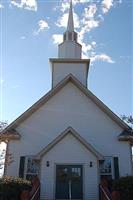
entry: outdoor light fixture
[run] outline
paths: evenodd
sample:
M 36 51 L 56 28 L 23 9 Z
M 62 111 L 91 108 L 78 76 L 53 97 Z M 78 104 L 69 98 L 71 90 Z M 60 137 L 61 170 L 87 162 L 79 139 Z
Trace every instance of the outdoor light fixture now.
M 93 162 L 91 161 L 89 164 L 90 168 L 91 167 L 93 166 Z
M 49 161 L 47 161 L 46 164 L 47 167 L 51 166 L 50 165 Z

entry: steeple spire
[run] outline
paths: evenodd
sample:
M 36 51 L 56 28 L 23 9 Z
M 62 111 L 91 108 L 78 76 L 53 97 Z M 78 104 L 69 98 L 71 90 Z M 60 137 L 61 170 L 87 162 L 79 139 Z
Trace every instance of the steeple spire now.
M 76 32 L 74 30 L 74 24 L 73 15 L 72 0 L 70 0 L 70 7 L 69 11 L 68 20 L 67 29 L 63 35 L 63 41 L 59 46 L 58 52 L 59 58 L 65 58 L 76 59 L 80 59 L 81 57 L 81 48 L 82 48 L 80 44 L 77 42 L 77 38 L 78 36 Z
M 69 14 L 67 27 L 67 31 L 70 32 L 74 31 L 74 27 L 73 14 L 72 4 L 72 0 L 70 0 L 70 5 Z

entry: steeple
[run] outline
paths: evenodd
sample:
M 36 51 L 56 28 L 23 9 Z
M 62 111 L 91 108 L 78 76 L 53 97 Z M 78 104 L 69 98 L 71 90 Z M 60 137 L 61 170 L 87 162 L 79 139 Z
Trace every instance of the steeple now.
M 87 80 L 89 67 L 90 59 L 81 59 L 81 54 L 82 46 L 77 42 L 77 38 L 78 34 L 75 32 L 74 28 L 73 9 L 72 4 L 72 0 L 70 0 L 70 7 L 68 17 L 68 21 L 66 30 L 63 35 L 63 41 L 58 47 L 58 58 L 56 58 L 50 59 L 51 66 L 52 70 L 52 88 L 54 87 L 67 76 L 69 75 L 71 76 L 72 75 L 78 79 L 86 88 L 87 86 Z
M 59 50 L 58 52 L 59 58 L 65 58 L 80 59 L 81 57 L 81 48 L 82 48 L 80 44 L 77 41 L 77 34 L 74 30 L 74 24 L 73 15 L 72 0 L 70 0 L 70 6 L 68 18 L 67 29 L 63 35 L 63 44 L 62 42 L 59 46 Z
M 69 32 L 73 32 L 74 31 L 74 27 L 73 16 L 72 4 L 72 0 L 70 2 L 70 4 L 69 15 L 67 27 L 67 31 Z

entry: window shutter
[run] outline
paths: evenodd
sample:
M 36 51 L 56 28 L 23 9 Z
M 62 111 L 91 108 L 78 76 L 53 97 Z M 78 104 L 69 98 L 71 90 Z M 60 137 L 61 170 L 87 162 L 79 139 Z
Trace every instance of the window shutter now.
M 19 177 L 24 178 L 24 170 L 25 162 L 25 158 L 26 157 L 22 156 L 21 155 L 20 160 L 19 173 Z
M 114 157 L 114 177 L 115 179 L 119 179 L 119 162 L 118 157 Z

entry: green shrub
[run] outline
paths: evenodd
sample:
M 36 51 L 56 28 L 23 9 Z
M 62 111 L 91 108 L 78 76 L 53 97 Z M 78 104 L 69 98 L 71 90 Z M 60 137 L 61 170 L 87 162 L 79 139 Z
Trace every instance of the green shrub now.
M 118 180 L 113 181 L 113 190 L 116 190 L 120 192 L 121 200 L 133 200 L 133 177 L 129 176 L 127 177 L 122 177 Z
M 31 189 L 31 182 L 27 181 L 27 180 L 20 178 L 6 177 L 4 177 L 0 179 L 0 199 L 5 200 L 19 200 L 20 198 L 20 194 L 22 190 L 27 190 Z

